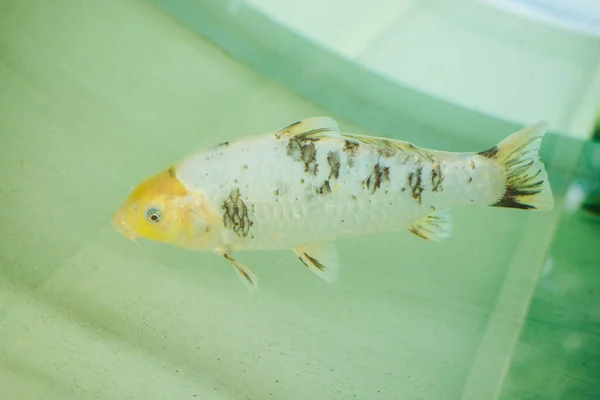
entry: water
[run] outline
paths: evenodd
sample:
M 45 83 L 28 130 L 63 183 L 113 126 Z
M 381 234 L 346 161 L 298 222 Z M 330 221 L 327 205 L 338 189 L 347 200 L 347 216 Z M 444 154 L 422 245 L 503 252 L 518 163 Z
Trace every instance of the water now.
M 600 284 L 599 261 L 597 248 L 599 240 L 600 220 L 597 211 L 600 189 L 600 143 L 596 142 L 585 145 L 566 197 L 565 212 L 562 216 L 554 238 L 546 254 L 546 261 L 537 285 L 508 375 L 500 399 L 591 399 L 600 398 L 600 335 L 600 302 L 598 298 L 598 288 Z M 574 210 L 569 203 L 576 204 L 590 210 L 595 210 L 595 214 L 580 209 Z M 580 191 L 588 192 L 587 199 L 571 195 Z
M 304 117 L 332 114 L 278 85 L 284 75 L 270 79 L 228 56 L 145 2 L 112 0 L 83 7 L 73 0 L 30 5 L 12 0 L 0 4 L 0 203 L 0 398 L 5 399 L 268 399 L 538 399 L 560 398 L 544 389 L 544 381 L 560 379 L 573 400 L 598 397 L 598 351 L 598 297 L 587 282 L 597 282 L 598 272 L 592 267 L 577 269 L 576 257 L 586 257 L 588 265 L 598 265 L 591 252 L 598 226 L 592 216 L 579 220 L 576 214 L 561 215 L 564 195 L 572 180 L 581 144 L 549 135 L 543 150 L 556 197 L 556 210 L 547 214 L 487 208 L 454 210 L 455 232 L 451 239 L 439 244 L 426 243 L 406 233 L 341 241 L 342 275 L 339 282 L 329 286 L 305 270 L 291 252 L 239 253 L 239 258 L 261 278 L 261 290 L 250 296 L 226 262 L 210 253 L 194 253 L 146 241 L 139 247 L 123 238 L 110 227 L 110 214 L 136 182 L 197 148 L 245 135 L 273 130 Z M 488 126 L 489 136 L 455 141 L 439 128 L 423 127 L 401 116 L 374 118 L 383 112 L 367 107 L 364 114 L 339 108 L 343 130 L 381 133 L 398 123 L 387 135 L 410 139 L 418 144 L 453 150 L 481 150 L 512 130 L 508 124 L 471 114 L 472 129 Z M 561 319 L 561 328 L 555 330 L 554 311 L 577 294 L 584 297 L 571 300 L 581 316 Z M 581 246 L 571 255 L 569 242 Z M 335 95 L 319 104 L 334 104 Z M 440 105 L 440 116 L 451 113 Z

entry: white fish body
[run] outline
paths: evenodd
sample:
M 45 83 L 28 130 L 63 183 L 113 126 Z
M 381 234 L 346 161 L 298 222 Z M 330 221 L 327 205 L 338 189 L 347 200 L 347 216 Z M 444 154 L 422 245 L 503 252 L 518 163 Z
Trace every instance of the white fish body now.
M 242 278 L 251 286 L 256 286 L 257 277 L 231 257 L 232 251 L 256 249 L 292 249 L 309 269 L 330 282 L 338 276 L 339 260 L 333 241 L 342 237 L 406 230 L 424 239 L 439 241 L 451 235 L 452 225 L 448 209 L 468 205 L 487 205 L 513 208 L 547 210 L 553 208 L 553 200 L 545 169 L 538 156 L 541 139 L 546 130 L 545 124 L 541 123 L 523 129 L 487 151 L 480 153 L 455 153 L 421 149 L 409 143 L 396 140 L 340 133 L 336 122 L 325 116 L 302 121 L 275 132 L 226 143 L 195 153 L 175 166 L 175 174 L 188 191 L 202 196 L 211 211 L 222 216 L 218 234 L 213 244 L 215 249 L 233 263 Z

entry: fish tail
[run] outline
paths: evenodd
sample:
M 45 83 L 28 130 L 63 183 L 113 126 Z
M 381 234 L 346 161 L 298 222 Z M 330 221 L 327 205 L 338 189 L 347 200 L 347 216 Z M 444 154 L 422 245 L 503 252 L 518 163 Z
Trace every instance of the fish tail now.
M 503 196 L 496 202 L 490 205 L 495 207 L 516 208 L 530 210 L 551 210 L 554 205 L 552 192 L 544 165 L 539 158 L 539 151 L 542 139 L 546 133 L 548 125 L 542 121 L 534 125 L 528 126 L 512 134 L 494 147 L 479 154 L 490 159 L 497 160 L 505 171 L 505 191 Z

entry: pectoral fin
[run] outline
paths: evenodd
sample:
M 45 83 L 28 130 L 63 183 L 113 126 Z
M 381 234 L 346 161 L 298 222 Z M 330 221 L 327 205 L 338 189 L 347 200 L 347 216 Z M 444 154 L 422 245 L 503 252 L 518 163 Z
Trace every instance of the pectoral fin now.
M 447 238 L 452 235 L 452 221 L 450 213 L 448 210 L 443 210 L 428 214 L 415 221 L 409 229 L 409 232 L 420 238 L 437 242 Z
M 333 282 L 338 278 L 340 269 L 339 253 L 336 246 L 332 243 L 313 243 L 299 246 L 293 249 L 294 253 L 298 256 L 301 262 L 312 272 L 323 279 L 328 282 Z
M 216 252 L 230 262 L 241 281 L 251 290 L 256 290 L 258 287 L 259 280 L 257 276 L 247 267 L 239 262 L 230 255 L 230 253 L 225 250 L 221 249 L 217 249 Z

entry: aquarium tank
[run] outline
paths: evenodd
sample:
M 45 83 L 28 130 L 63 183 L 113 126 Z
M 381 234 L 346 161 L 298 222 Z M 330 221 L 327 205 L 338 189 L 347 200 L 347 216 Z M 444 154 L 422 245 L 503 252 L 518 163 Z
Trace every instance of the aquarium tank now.
M 0 6 L 0 400 L 60 399 L 347 400 L 600 400 L 600 7 L 596 0 L 464 0 L 293 1 L 289 0 L 165 0 L 43 1 L 2 0 Z M 128 241 L 112 223 L 113 213 L 139 183 L 199 150 L 274 131 L 310 117 L 332 117 L 343 132 L 410 142 L 418 147 L 448 152 L 483 152 L 522 128 L 543 120 L 549 125 L 540 153 L 552 189 L 554 208 L 546 212 L 479 206 L 452 209 L 453 233 L 441 242 L 423 240 L 405 229 L 338 239 L 340 276 L 330 284 L 306 270 L 291 250 L 238 251 L 234 256 L 261 278 L 258 291 L 245 288 L 227 260 L 212 251 L 195 251 L 143 238 Z M 299 158 L 308 165 L 311 141 Z M 255 177 L 258 186 L 268 175 Z

